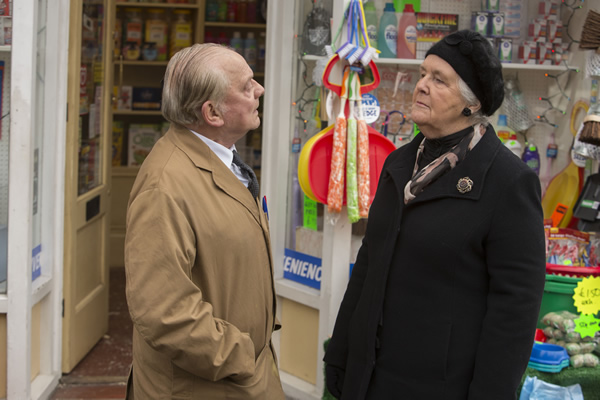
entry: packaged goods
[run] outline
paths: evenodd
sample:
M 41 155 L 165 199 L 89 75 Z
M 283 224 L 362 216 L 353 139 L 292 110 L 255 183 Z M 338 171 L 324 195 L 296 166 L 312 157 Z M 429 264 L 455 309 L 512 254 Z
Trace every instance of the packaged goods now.
M 504 26 L 505 24 L 504 13 L 497 12 L 499 13 L 490 13 L 489 17 L 491 22 L 489 24 L 491 29 L 490 34 L 491 37 L 504 37 Z
M 112 166 L 122 166 L 123 143 L 124 129 L 123 125 L 123 121 L 113 121 L 112 136 Z
M 156 60 L 161 61 L 167 60 L 168 27 L 166 20 L 165 11 L 161 9 L 150 9 L 148 12 L 148 17 L 145 24 L 145 31 L 144 42 L 147 44 L 154 43 L 156 50 Z
M 152 124 L 131 124 L 129 128 L 128 155 L 128 166 L 140 166 L 143 162 L 160 136 L 160 125 Z
M 378 41 L 381 58 L 396 58 L 397 42 L 397 19 L 393 3 L 386 3 L 385 6 L 384 11 L 380 19 Z
M 246 39 L 244 40 L 244 44 L 243 55 L 246 61 L 252 70 L 256 72 L 257 70 L 257 43 L 253 32 L 248 32 Z
M 472 13 L 472 29 L 477 32 L 484 36 L 487 36 L 489 32 L 489 20 L 487 12 L 478 11 Z
M 137 8 L 128 8 L 124 10 L 126 14 L 125 16 L 123 28 L 123 48 L 122 52 L 125 60 L 137 60 L 141 57 L 142 37 L 142 33 L 143 21 L 141 15 L 141 9 Z
M 499 38 L 498 55 L 501 62 L 506 63 L 511 63 L 513 58 L 513 43 L 512 39 L 508 38 Z
M 417 31 L 416 27 L 417 22 L 413 7 L 410 3 L 405 5 L 405 7 L 399 19 L 397 35 L 397 46 L 396 55 L 398 58 L 409 59 L 416 59 L 416 53 Z
M 171 31 L 170 44 L 171 44 L 169 53 L 171 57 L 181 49 L 191 46 L 192 42 L 192 34 L 191 11 L 184 9 L 177 9 L 172 13 L 175 19 L 172 25 Z
M 433 13 L 420 12 L 416 13 L 417 25 L 417 46 L 416 59 L 424 59 L 426 52 L 437 42 L 446 36 L 458 30 L 458 14 L 451 14 Z
M 549 229 L 547 262 L 552 264 L 572 266 L 587 266 L 589 262 L 589 235 L 588 233 L 566 228 L 551 228 Z
M 371 0 L 364 4 L 364 8 L 365 20 L 367 29 L 367 33 L 371 47 L 378 48 L 378 31 L 379 23 L 377 13 L 377 11 L 375 7 L 374 0 Z

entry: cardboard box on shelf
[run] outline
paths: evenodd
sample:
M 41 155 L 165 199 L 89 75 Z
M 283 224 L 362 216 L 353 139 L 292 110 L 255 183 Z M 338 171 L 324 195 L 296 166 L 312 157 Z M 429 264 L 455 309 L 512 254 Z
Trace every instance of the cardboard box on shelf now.
M 128 133 L 128 166 L 140 166 L 146 158 L 154 145 L 161 135 L 161 128 L 159 124 L 131 124 Z
M 148 111 L 153 110 L 153 111 L 160 110 L 161 104 L 162 88 L 140 87 L 133 87 L 132 104 L 132 110 L 144 110 Z

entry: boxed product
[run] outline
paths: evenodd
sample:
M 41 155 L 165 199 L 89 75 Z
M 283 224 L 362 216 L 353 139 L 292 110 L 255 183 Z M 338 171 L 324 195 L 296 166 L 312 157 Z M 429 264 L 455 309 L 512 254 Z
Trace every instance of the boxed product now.
M 116 103 L 116 110 L 132 110 L 132 94 L 133 90 L 132 86 L 121 86 L 119 91 L 119 86 L 115 86 L 112 93 L 116 93 L 117 102 Z
M 444 37 L 458 30 L 458 14 L 427 13 L 421 12 L 416 13 L 417 25 L 417 36 L 416 59 L 423 59 L 427 51 L 438 41 Z
M 112 136 L 112 166 L 122 166 L 122 158 L 123 142 L 124 130 L 123 121 L 113 121 Z
M 152 111 L 160 110 L 161 104 L 162 88 L 140 87 L 134 87 L 132 97 L 132 110 L 148 110 L 146 111 L 154 110 Z
M 531 21 L 529 25 L 529 40 L 536 41 L 545 40 L 547 35 L 547 20 L 542 18 L 536 18 Z
M 537 42 L 537 63 L 541 65 L 553 65 L 553 45 L 544 41 L 539 41 L 541 42 Z
M 131 124 L 128 133 L 128 166 L 140 166 L 148 155 L 156 142 L 160 138 L 161 128 L 160 124 Z
M 527 40 L 523 42 L 519 48 L 519 58 L 523 64 L 537 64 L 537 42 Z
M 562 35 L 563 25 L 562 21 L 553 19 L 549 19 L 547 23 L 547 27 L 546 31 L 547 33 L 546 38 L 549 43 L 562 43 Z
M 508 38 L 499 38 L 498 52 L 500 61 L 504 63 L 511 63 L 513 58 L 513 43 L 512 39 Z
M 477 32 L 484 36 L 488 36 L 490 29 L 489 30 L 490 20 L 488 17 L 488 13 L 482 11 L 472 12 L 472 17 L 471 26 L 472 30 Z
M 559 2 L 555 0 L 544 0 L 539 2 L 538 11 L 538 13 L 542 15 L 547 17 L 550 16 L 556 16 L 558 13 L 559 6 Z
M 490 34 L 491 37 L 503 37 L 505 29 L 505 18 L 504 13 L 499 12 L 497 13 L 491 13 L 489 16 L 490 21 L 489 25 L 491 29 Z
M 554 227 L 549 229 L 548 235 L 547 258 L 547 262 L 553 264 L 577 267 L 592 266 L 596 266 L 596 249 L 590 249 L 589 233 L 566 228 L 558 228 Z M 593 253 L 594 264 L 590 265 L 590 253 Z

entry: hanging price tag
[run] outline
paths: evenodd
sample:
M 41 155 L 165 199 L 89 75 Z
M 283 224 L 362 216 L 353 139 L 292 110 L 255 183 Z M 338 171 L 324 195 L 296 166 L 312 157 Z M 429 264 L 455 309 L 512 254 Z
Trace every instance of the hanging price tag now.
M 582 315 L 578 318 L 574 320 L 575 324 L 575 331 L 581 334 L 582 337 L 590 336 L 594 337 L 596 332 L 600 331 L 599 320 L 594 316 L 600 309 L 600 277 L 586 277 L 579 282 L 573 294 L 574 304 L 577 309 Z
M 582 338 L 587 336 L 594 337 L 596 332 L 600 330 L 599 324 L 600 320 L 596 318 L 592 315 L 581 315 L 580 317 L 574 320 L 575 326 L 574 330 L 580 334 Z
M 573 297 L 575 306 L 580 314 L 584 314 L 595 315 L 600 309 L 600 277 L 591 277 L 591 276 L 582 279 L 577 285 Z

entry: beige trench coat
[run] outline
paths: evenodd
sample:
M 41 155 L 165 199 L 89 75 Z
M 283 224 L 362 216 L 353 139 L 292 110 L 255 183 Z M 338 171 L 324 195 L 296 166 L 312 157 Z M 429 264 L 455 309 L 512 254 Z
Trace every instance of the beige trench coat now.
M 126 288 L 128 304 L 134 326 L 133 341 L 133 362 L 128 393 L 129 399 L 284 399 L 276 359 L 271 344 L 271 335 L 275 328 L 275 297 L 272 260 L 267 217 L 258 201 L 253 199 L 249 191 L 203 142 L 187 129 L 172 128 L 157 143 L 141 167 L 130 195 L 127 217 L 127 232 L 125 244 Z

